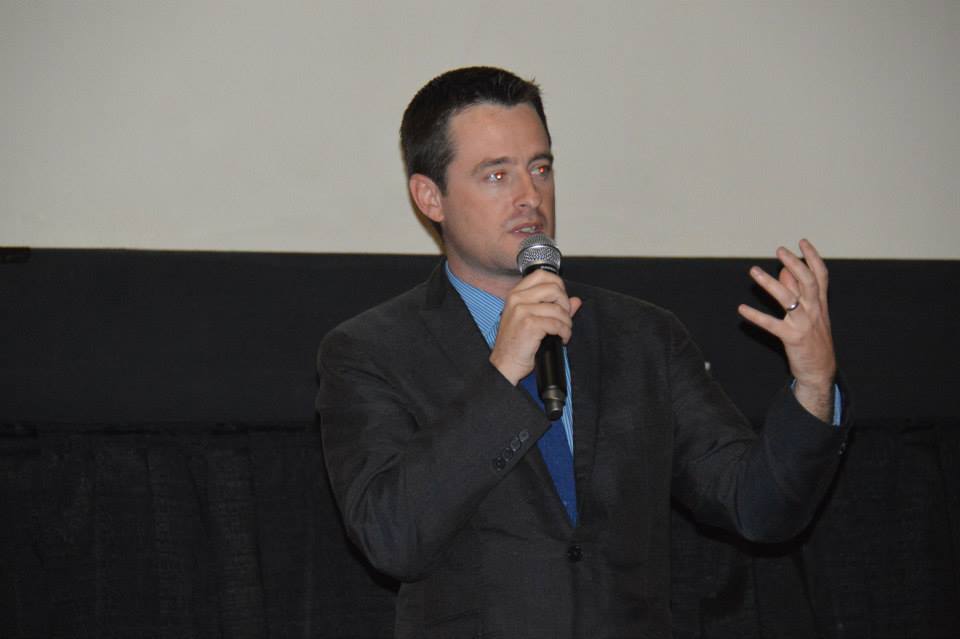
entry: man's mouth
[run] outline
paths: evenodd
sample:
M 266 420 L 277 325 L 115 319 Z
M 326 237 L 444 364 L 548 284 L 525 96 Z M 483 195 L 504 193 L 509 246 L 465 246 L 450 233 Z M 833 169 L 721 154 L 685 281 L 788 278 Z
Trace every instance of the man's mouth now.
M 542 232 L 542 225 L 538 224 L 533 223 L 529 224 L 525 224 L 514 227 L 510 232 L 514 233 L 530 235 Z

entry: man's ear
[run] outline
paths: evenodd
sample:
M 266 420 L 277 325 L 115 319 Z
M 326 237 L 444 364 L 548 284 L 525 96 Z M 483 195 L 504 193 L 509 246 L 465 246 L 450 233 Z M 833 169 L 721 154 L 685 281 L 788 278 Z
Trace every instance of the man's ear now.
M 409 177 L 408 186 L 412 200 L 424 216 L 436 223 L 441 223 L 444 219 L 441 191 L 435 182 L 430 178 L 422 174 L 414 174 Z

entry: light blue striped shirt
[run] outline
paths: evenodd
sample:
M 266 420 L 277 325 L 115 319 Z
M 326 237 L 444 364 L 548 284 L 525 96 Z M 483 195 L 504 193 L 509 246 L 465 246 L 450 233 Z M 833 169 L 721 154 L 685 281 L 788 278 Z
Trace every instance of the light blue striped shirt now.
M 501 315 L 504 307 L 504 300 L 469 284 L 457 278 L 449 268 L 449 264 L 445 263 L 446 274 L 450 282 L 460 295 L 466 305 L 488 346 L 492 350 L 497 337 Z M 572 390 L 569 365 L 565 346 L 564 349 L 564 360 L 567 390 L 567 395 L 561 418 L 568 444 L 572 453 L 573 447 Z

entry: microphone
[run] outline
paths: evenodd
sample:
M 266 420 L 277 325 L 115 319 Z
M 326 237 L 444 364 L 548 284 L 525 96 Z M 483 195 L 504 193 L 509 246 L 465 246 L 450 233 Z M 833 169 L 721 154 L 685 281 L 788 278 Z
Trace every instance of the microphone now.
M 548 418 L 552 421 L 560 418 L 567 396 L 567 391 L 562 342 L 558 335 L 547 335 L 543 339 L 535 357 L 535 368 L 538 392 Z M 561 253 L 552 239 L 544 234 L 540 233 L 528 237 L 521 244 L 517 259 L 518 269 L 523 277 L 535 270 L 542 269 L 558 274 L 561 262 Z

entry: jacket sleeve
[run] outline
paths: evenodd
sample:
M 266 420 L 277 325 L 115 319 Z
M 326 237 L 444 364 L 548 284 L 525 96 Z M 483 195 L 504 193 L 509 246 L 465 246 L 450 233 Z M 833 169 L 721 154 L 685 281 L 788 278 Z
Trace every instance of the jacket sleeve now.
M 839 427 L 824 423 L 802 408 L 787 384 L 773 398 L 760 434 L 755 433 L 748 422 L 705 370 L 701 353 L 683 326 L 673 317 L 668 357 L 669 382 L 675 425 L 673 493 L 702 523 L 732 529 L 751 541 L 775 542 L 793 538 L 809 525 L 835 474 L 844 450 L 852 413 L 848 393 L 841 378 L 839 383 L 844 400 L 843 421 Z
M 427 574 L 488 494 L 520 460 L 550 424 L 531 399 L 507 381 L 487 360 L 479 361 L 462 383 L 462 389 L 440 405 L 424 409 L 422 391 L 405 385 L 404 370 L 391 370 L 371 356 L 374 347 L 338 328 L 323 340 L 318 357 L 319 388 L 316 407 L 320 420 L 325 460 L 333 492 L 342 513 L 348 535 L 378 570 L 402 581 L 411 581 Z

